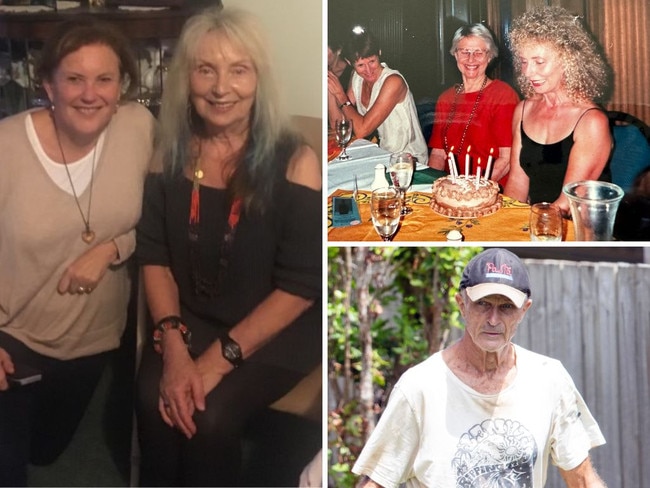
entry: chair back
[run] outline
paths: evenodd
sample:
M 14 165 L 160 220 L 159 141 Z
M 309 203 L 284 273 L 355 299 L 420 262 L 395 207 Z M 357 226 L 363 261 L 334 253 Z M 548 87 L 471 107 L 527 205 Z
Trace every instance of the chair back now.
M 641 120 L 629 114 L 623 112 L 609 111 L 608 115 L 614 140 L 614 147 L 609 162 L 612 182 L 620 186 L 625 192 L 629 192 L 635 179 L 642 171 L 650 166 L 650 128 Z

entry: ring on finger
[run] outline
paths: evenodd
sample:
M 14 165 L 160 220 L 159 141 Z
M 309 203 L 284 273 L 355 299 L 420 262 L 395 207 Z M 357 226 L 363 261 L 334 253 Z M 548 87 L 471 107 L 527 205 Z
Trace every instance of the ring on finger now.
M 78 293 L 84 293 L 86 292 L 86 288 L 82 286 L 79 286 L 77 289 Z

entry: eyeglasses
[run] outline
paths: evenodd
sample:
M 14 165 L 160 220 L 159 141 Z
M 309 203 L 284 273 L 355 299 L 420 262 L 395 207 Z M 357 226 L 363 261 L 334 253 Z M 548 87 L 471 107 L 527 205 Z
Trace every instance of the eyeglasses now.
M 473 56 L 476 61 L 480 62 L 484 60 L 487 54 L 487 52 L 483 50 L 458 49 L 454 52 L 462 59 L 468 59 Z

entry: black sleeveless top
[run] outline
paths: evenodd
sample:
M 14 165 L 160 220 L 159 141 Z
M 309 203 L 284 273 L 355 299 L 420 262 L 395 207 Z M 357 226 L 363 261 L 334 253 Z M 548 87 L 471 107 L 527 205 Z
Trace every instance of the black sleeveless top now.
M 530 203 L 551 202 L 555 201 L 561 193 L 565 175 L 568 165 L 570 153 L 574 143 L 573 135 L 578 124 L 584 115 L 591 110 L 600 110 L 595 107 L 588 109 L 582 113 L 571 132 L 566 138 L 551 144 L 541 144 L 531 139 L 525 132 L 523 126 L 523 106 L 522 109 L 522 120 L 520 127 L 522 145 L 520 155 L 520 163 L 522 168 L 529 177 L 529 195 Z

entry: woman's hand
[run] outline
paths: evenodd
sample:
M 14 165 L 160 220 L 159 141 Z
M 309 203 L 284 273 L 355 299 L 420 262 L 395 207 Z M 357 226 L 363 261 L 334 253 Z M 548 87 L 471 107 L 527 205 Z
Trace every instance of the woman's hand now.
M 178 428 L 189 440 L 196 432 L 196 426 L 192 418 L 195 410 L 203 411 L 205 407 L 205 397 L 202 377 L 197 366 L 190 356 L 186 347 L 177 331 L 167 331 L 165 335 L 174 336 L 164 338 L 163 372 L 160 382 L 159 410 L 165 423 L 171 427 Z
M 57 287 L 58 292 L 62 294 L 67 293 L 73 294 L 84 293 L 90 293 L 98 284 L 104 275 L 111 263 L 117 258 L 118 254 L 117 247 L 113 241 L 109 241 L 98 245 L 90 249 L 80 256 L 68 266 L 60 280 Z
M 328 92 L 335 97 L 338 106 L 343 103 L 347 100 L 347 96 L 344 89 L 341 84 L 339 78 L 332 72 L 328 70 Z
M 14 373 L 14 365 L 8 352 L 1 348 L 0 349 L 0 391 L 4 391 L 8 389 L 9 385 L 7 377 L 7 374 L 11 374 Z
M 198 358 L 195 362 L 202 379 L 204 391 L 206 395 L 208 394 L 217 387 L 227 373 L 226 370 L 220 372 L 209 357 L 209 352 L 208 354 L 204 354 Z
M 570 205 L 567 197 L 563 193 L 552 203 L 560 209 L 561 214 L 563 218 L 571 218 Z

